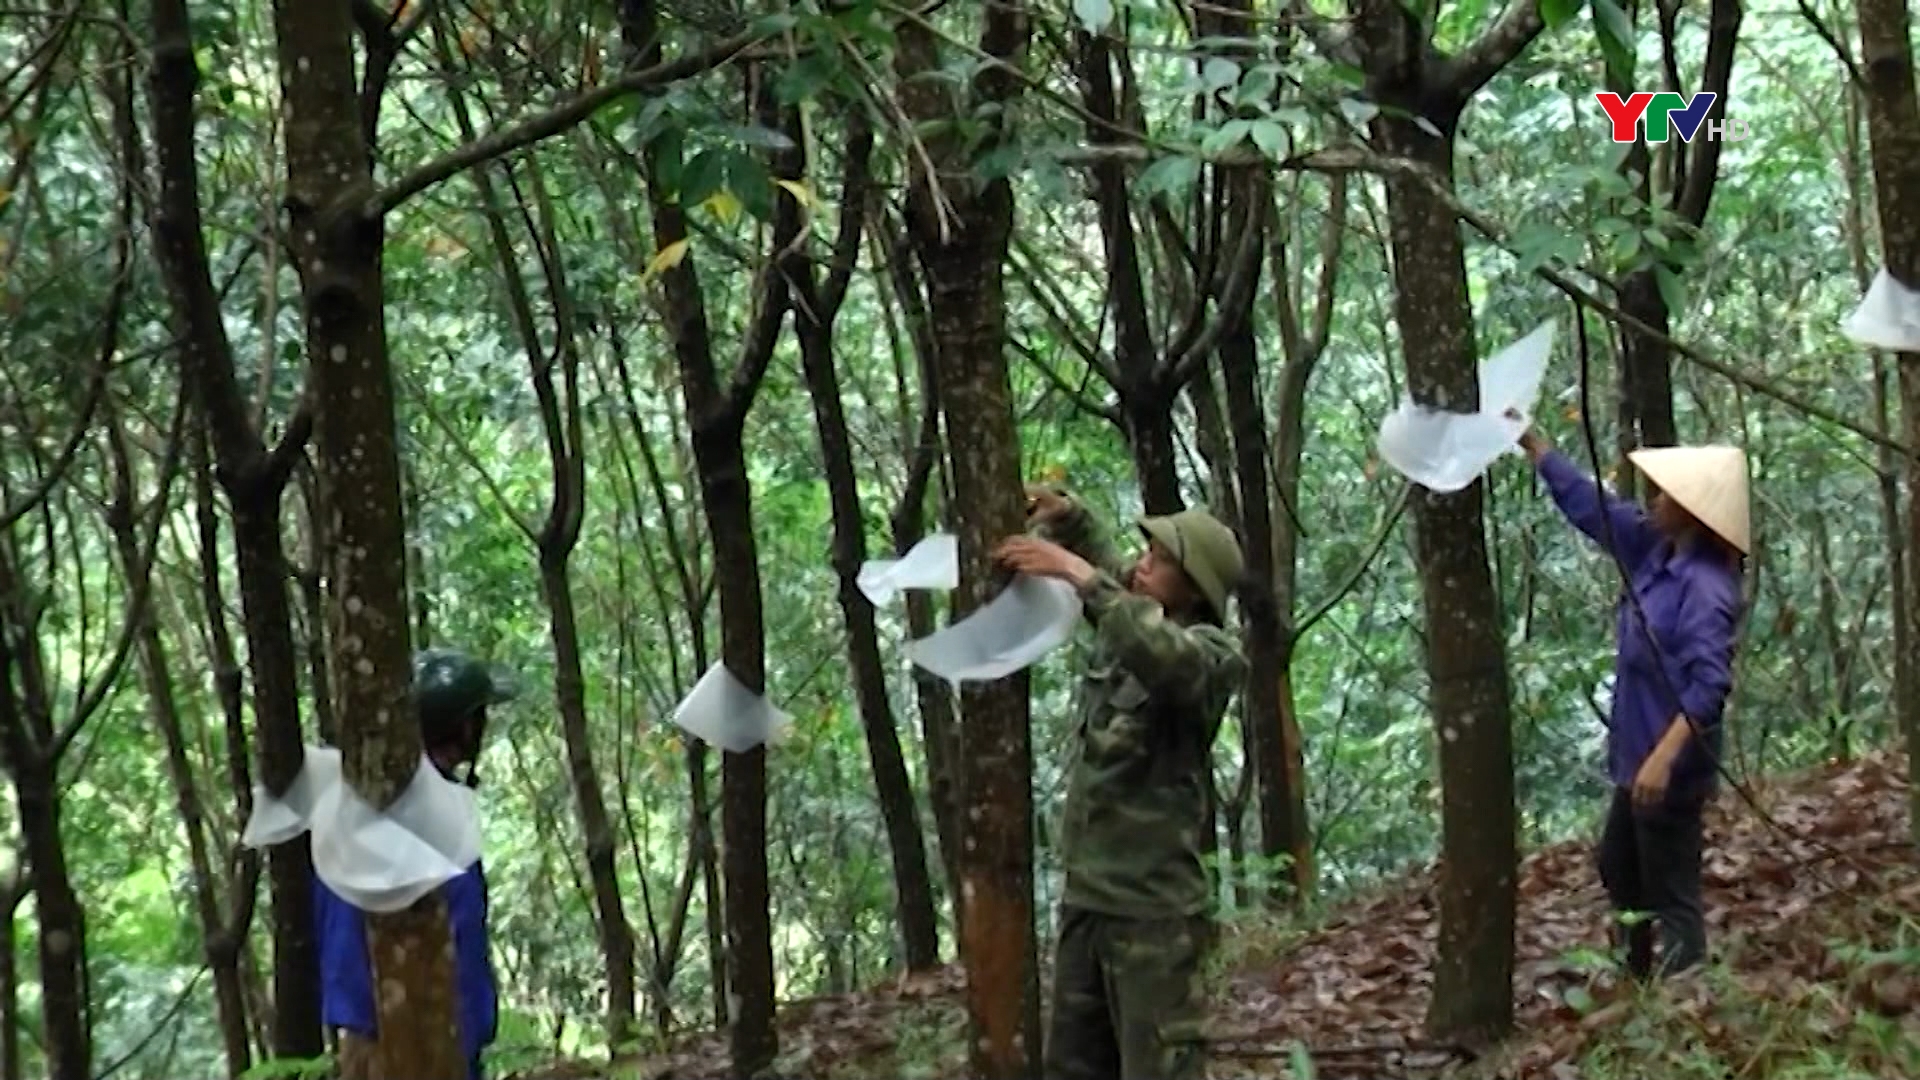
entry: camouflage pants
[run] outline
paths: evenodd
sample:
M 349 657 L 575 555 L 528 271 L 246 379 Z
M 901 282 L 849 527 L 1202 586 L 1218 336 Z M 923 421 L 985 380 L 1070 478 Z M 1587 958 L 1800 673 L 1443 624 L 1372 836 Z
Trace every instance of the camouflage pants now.
M 1200 965 L 1208 937 L 1206 919 L 1200 916 L 1134 920 L 1069 907 L 1063 911 L 1045 1056 L 1045 1076 L 1050 1080 L 1201 1080 L 1205 1073 Z

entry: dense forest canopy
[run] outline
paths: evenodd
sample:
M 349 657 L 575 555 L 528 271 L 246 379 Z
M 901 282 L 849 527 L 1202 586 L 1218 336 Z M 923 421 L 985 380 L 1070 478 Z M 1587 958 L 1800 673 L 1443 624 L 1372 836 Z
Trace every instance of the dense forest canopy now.
M 1578 463 L 1631 491 L 1630 448 L 1719 441 L 1747 449 L 1756 537 L 1724 765 L 1740 783 L 1920 738 L 1912 671 L 1911 457 L 1920 439 L 1920 356 L 1867 349 L 1841 329 L 1879 272 L 1920 289 L 1920 136 L 1909 13 L 1900 1 L 1031 2 L 426 0 L 52 0 L 0 12 L 0 749 L 12 798 L 0 801 L 0 1079 L 265 1075 L 322 1057 L 305 838 L 259 849 L 240 842 L 258 797 L 283 795 L 311 745 L 341 747 L 347 778 L 377 806 L 402 790 L 421 753 L 401 697 L 411 650 L 453 645 L 505 674 L 516 696 L 491 711 L 477 792 L 502 1007 L 495 1070 L 658 1051 L 688 1032 L 722 1027 L 742 1075 L 782 1054 L 773 1006 L 958 963 L 970 970 L 973 1073 L 1024 1076 L 1060 891 L 1057 847 L 1084 638 L 1015 676 L 956 694 L 903 650 L 994 595 L 988 546 L 1019 527 L 1020 483 L 1067 485 L 1109 522 L 1204 505 L 1240 530 L 1252 571 L 1237 604 L 1252 675 L 1213 747 L 1218 917 L 1229 927 L 1305 918 L 1436 860 L 1506 900 L 1442 896 L 1433 1029 L 1503 1033 L 1512 1023 L 1514 859 L 1595 827 L 1618 575 L 1565 529 L 1521 457 L 1501 458 L 1465 493 L 1429 493 L 1381 461 L 1375 435 L 1402 400 L 1472 412 L 1476 363 L 1550 320 L 1557 337 L 1534 422 Z M 743 754 L 708 746 L 672 722 L 676 707 L 717 662 L 792 718 L 784 738 Z M 1710 118 L 1745 135 L 1615 144 L 1597 92 L 1715 92 Z M 958 536 L 961 586 L 870 603 L 857 572 L 938 532 Z M 375 950 L 435 932 L 430 904 L 381 928 Z

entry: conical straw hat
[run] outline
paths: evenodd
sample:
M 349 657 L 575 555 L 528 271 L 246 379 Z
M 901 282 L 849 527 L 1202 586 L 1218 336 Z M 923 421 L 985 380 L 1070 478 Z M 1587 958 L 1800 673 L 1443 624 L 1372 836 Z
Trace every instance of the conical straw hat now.
M 1744 553 L 1750 553 L 1749 505 L 1746 460 L 1742 451 L 1734 446 L 1715 446 L 1651 448 L 1630 452 L 1629 459 L 1647 478 L 1701 523 Z

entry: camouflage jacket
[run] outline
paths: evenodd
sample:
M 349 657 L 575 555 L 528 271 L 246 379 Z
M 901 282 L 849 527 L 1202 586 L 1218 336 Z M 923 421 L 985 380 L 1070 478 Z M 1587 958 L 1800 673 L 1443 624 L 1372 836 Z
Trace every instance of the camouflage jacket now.
M 1066 905 L 1124 917 L 1155 918 L 1198 914 L 1208 908 L 1212 889 L 1201 856 L 1214 847 L 1206 833 L 1211 747 L 1227 707 L 1247 673 L 1239 642 L 1230 631 L 1209 625 L 1183 626 L 1167 618 L 1157 603 L 1124 588 L 1125 574 L 1090 512 L 1071 498 L 1068 512 L 1035 527 L 1033 533 L 1075 551 L 1101 572 L 1082 593 L 1086 618 L 1095 631 L 1094 646 L 1083 677 L 1076 720 L 1078 759 L 1072 767 L 1061 835 Z

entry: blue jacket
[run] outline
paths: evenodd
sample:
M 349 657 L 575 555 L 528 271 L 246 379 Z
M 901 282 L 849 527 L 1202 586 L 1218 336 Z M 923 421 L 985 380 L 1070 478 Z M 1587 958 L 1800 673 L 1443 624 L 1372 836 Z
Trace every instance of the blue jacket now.
M 442 887 L 454 942 L 458 1014 L 463 1055 L 472 1065 L 472 1076 L 478 1080 L 480 1049 L 493 1042 L 497 1032 L 497 990 L 490 962 L 487 929 L 488 888 L 480 861 Z M 316 923 L 321 969 L 323 1023 L 370 1038 L 377 1038 L 376 1017 L 363 913 L 314 877 Z

